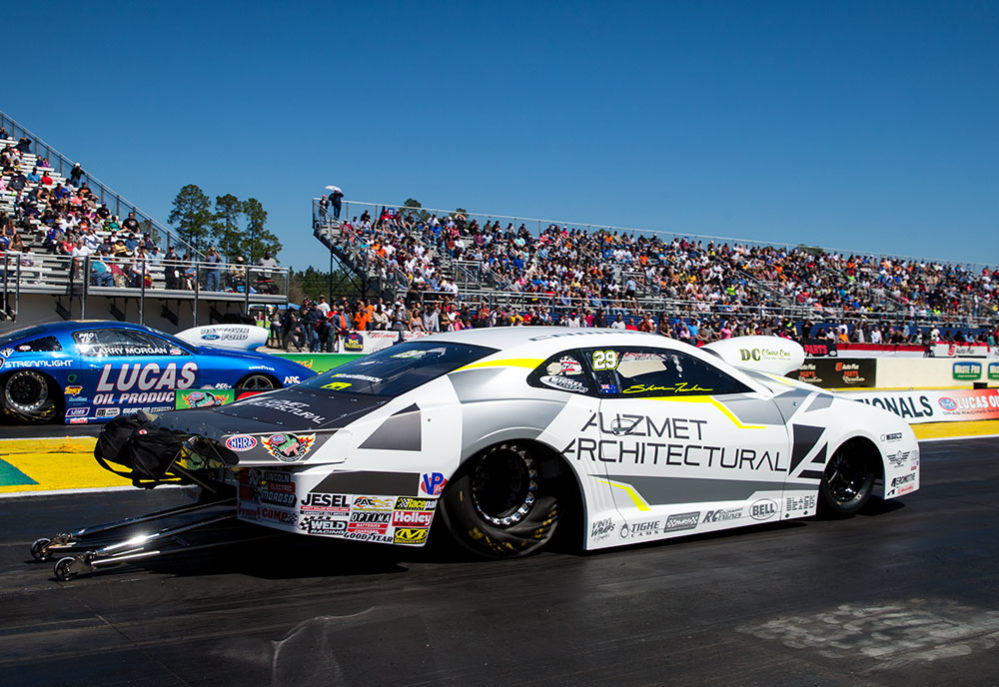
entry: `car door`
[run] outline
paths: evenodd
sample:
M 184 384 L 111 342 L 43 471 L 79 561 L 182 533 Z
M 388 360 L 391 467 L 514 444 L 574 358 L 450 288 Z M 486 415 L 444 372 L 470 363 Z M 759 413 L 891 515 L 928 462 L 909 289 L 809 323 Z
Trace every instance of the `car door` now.
M 619 533 L 623 544 L 642 538 L 654 539 L 704 530 L 713 530 L 779 519 L 789 460 L 789 440 L 785 424 L 769 393 L 729 374 L 704 357 L 685 351 L 658 347 L 620 346 L 584 350 L 584 360 L 592 367 L 600 398 L 598 459 L 605 464 L 617 507 L 629 525 Z
M 584 536 L 587 548 L 596 548 L 617 544 L 612 536 L 624 522 L 616 508 L 607 475 L 607 464 L 599 459 L 602 441 L 607 441 L 600 433 L 600 398 L 591 372 L 579 350 L 572 349 L 563 351 L 550 357 L 529 375 L 528 383 L 540 391 L 564 392 L 565 402 L 563 409 L 538 439 L 560 451 L 575 472 L 583 493 L 586 519 Z
M 146 331 L 129 329 L 95 328 L 75 331 L 73 337 L 81 362 L 81 380 L 90 398 L 91 410 L 88 417 L 92 419 L 107 418 L 140 410 L 159 412 L 173 409 L 176 390 L 196 387 L 199 380 L 198 366 L 191 352 L 173 342 Z

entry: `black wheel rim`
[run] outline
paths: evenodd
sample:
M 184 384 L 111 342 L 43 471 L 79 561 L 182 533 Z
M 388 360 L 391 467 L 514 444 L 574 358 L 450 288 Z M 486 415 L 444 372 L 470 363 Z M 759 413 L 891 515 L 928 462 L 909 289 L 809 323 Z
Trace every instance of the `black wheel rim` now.
M 473 504 L 479 516 L 496 527 L 511 527 L 523 521 L 530 512 L 536 501 L 539 488 L 539 476 L 535 461 L 524 452 L 504 447 L 487 454 L 477 464 L 472 475 L 471 490 Z
M 240 389 L 244 391 L 264 391 L 271 390 L 275 388 L 271 379 L 264 375 L 255 374 L 250 376 L 244 380 L 240 386 Z
M 830 495 L 839 503 L 849 503 L 860 496 L 865 484 L 869 480 L 871 472 L 867 462 L 857 457 L 852 457 L 837 451 L 830 460 L 825 471 L 825 478 L 828 485 Z
M 44 377 L 35 371 L 23 371 L 14 375 L 6 384 L 4 393 L 7 404 L 19 412 L 32 413 L 42 409 L 48 400 L 48 386 Z

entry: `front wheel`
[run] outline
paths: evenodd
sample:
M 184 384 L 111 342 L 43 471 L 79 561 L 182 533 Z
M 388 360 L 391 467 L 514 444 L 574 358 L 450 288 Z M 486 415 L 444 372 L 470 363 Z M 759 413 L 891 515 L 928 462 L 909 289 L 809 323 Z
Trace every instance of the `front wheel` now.
M 539 550 L 552 539 L 559 519 L 558 481 L 556 471 L 526 446 L 518 443 L 504 443 L 490 448 L 468 461 L 448 487 L 442 498 L 442 514 L 448 529 L 461 545 L 475 554 L 490 558 L 510 558 L 528 555 Z
M 862 509 L 871 496 L 876 475 L 872 460 L 861 451 L 851 449 L 847 444 L 835 451 L 827 464 L 819 490 L 822 506 L 829 513 L 840 516 L 852 515 Z
M 267 375 L 263 374 L 251 374 L 240 381 L 236 387 L 236 395 L 246 392 L 252 392 L 256 393 L 273 390 L 278 387 L 274 379 Z
M 53 392 L 47 377 L 33 369 L 21 369 L 10 374 L 3 383 L 0 395 L 0 402 L 5 413 L 19 420 L 32 423 L 39 423 L 51 420 L 56 413 L 58 404 L 56 396 Z

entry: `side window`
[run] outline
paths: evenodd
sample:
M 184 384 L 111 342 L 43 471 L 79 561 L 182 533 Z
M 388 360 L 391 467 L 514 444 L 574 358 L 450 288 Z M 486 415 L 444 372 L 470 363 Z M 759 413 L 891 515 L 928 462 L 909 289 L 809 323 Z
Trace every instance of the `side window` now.
M 585 354 L 593 368 L 601 396 L 636 397 L 662 397 L 729 394 L 751 391 L 745 385 L 713 366 L 683 352 L 629 347 L 620 347 L 611 349 L 589 349 Z
M 590 394 L 594 393 L 593 383 L 578 351 L 568 351 L 553 356 L 532 372 L 528 379 L 528 383 L 532 386 L 582 394 Z
M 21 352 L 44 352 L 61 351 L 61 346 L 55 336 L 46 336 L 18 345 L 14 350 Z
M 87 357 L 126 356 L 148 356 L 181 355 L 186 352 L 170 342 L 142 331 L 106 329 L 76 331 L 73 336 L 80 354 Z

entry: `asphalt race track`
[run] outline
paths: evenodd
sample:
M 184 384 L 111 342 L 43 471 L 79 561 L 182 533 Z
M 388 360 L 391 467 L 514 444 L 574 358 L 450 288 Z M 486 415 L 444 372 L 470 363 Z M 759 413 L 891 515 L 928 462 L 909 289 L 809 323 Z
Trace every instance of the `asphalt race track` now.
M 417 553 L 318 541 L 292 535 L 111 570 L 61 583 L 53 580 L 51 563 L 32 563 L 27 551 L 34 537 L 162 507 L 182 498 L 177 490 L 0 499 L 0 682 L 5 685 L 338 685 L 731 685 L 735 684 L 850 685 L 995 685 L 999 676 L 999 537 L 995 507 L 999 499 L 999 439 L 922 443 L 923 489 L 898 503 L 876 503 L 868 512 L 844 521 L 796 521 L 589 555 L 560 551 L 504 563 L 471 561 L 445 548 Z

